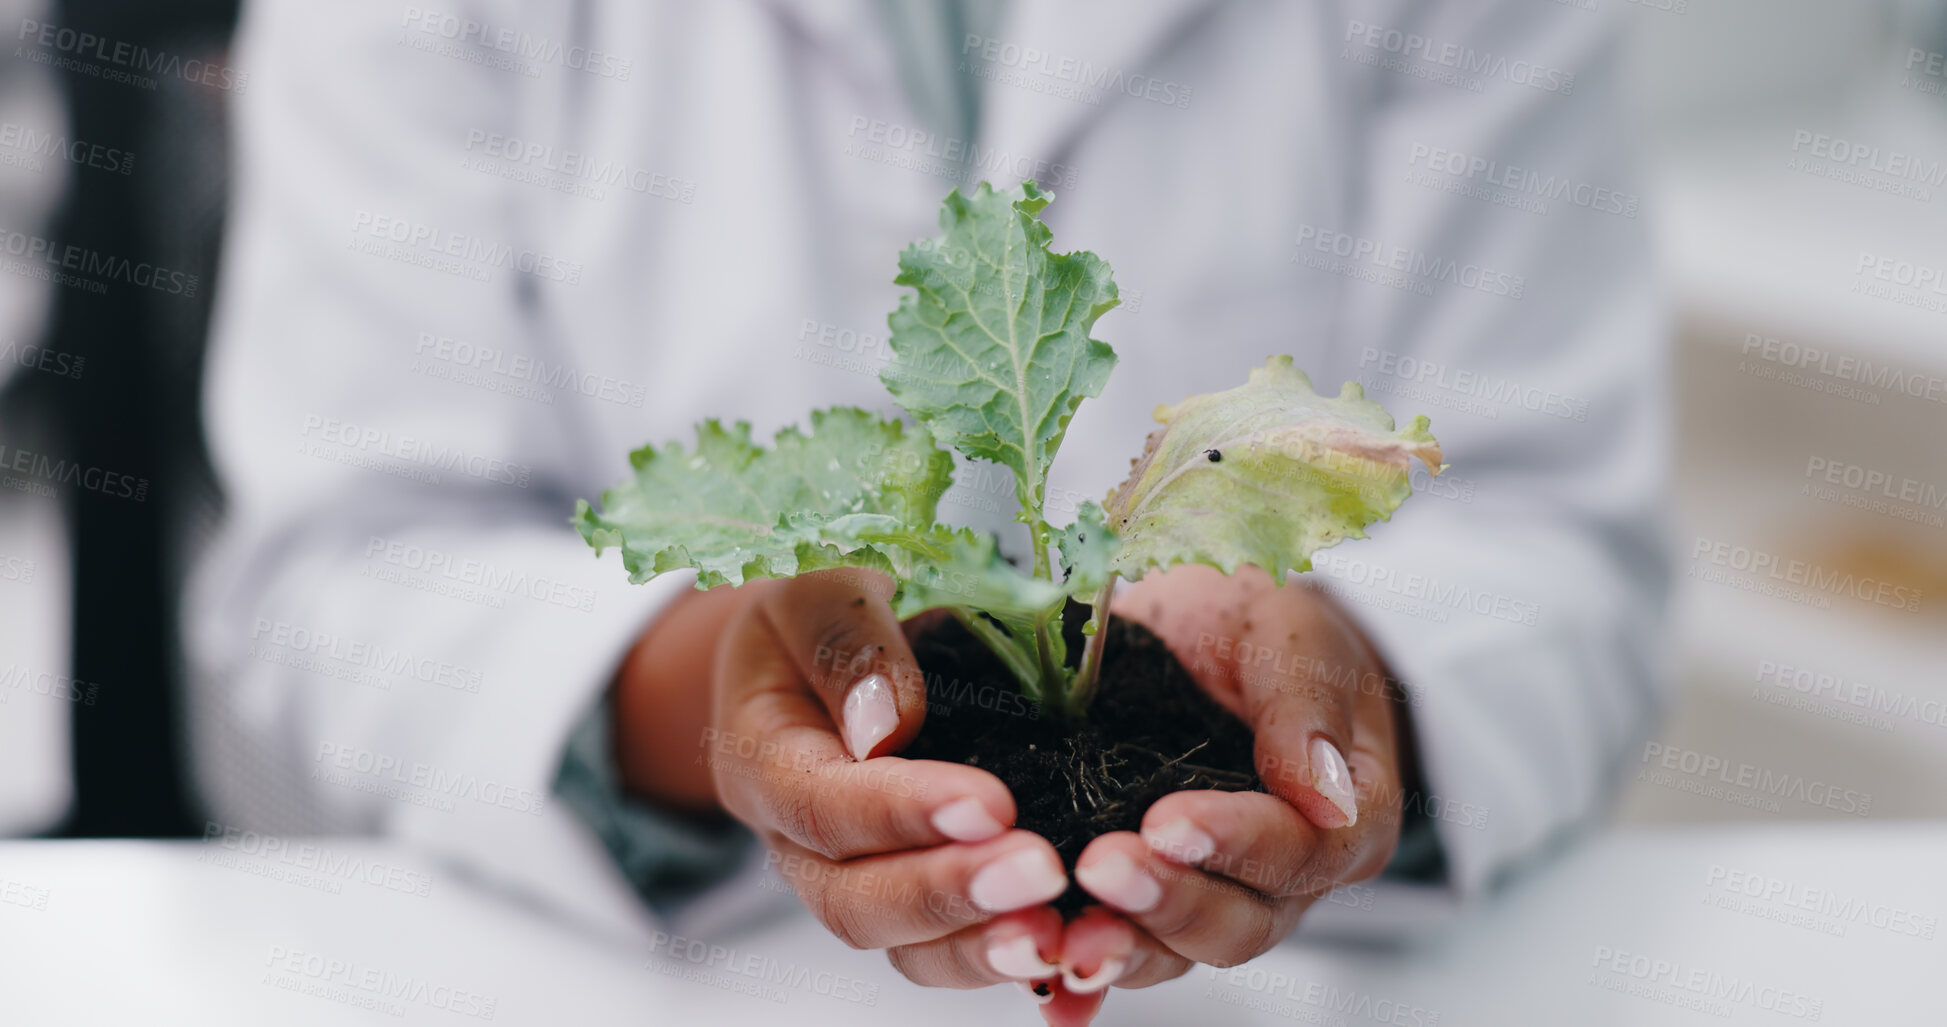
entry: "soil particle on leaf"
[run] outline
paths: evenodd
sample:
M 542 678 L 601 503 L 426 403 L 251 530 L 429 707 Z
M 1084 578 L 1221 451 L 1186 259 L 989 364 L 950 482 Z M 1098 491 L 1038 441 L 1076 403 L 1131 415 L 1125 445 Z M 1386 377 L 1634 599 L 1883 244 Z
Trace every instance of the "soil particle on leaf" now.
M 915 633 L 912 647 L 927 682 L 929 717 L 919 737 L 900 755 L 975 765 L 994 773 L 1010 788 L 1017 805 L 1016 826 L 1048 837 L 1070 871 L 1087 843 L 1104 833 L 1138 830 L 1149 806 L 1169 792 L 1194 789 L 1263 790 L 1253 768 L 1253 736 L 1248 726 L 1204 693 L 1161 640 L 1141 625 L 1122 619 L 1111 620 L 1098 693 L 1084 724 L 1072 725 L 1058 711 L 1028 702 L 997 658 L 956 620 L 942 619 Z M 1070 605 L 1066 633 L 1071 664 L 1084 648 L 1080 628 L 1087 608 Z M 1069 916 L 1095 901 L 1073 883 L 1055 906 Z

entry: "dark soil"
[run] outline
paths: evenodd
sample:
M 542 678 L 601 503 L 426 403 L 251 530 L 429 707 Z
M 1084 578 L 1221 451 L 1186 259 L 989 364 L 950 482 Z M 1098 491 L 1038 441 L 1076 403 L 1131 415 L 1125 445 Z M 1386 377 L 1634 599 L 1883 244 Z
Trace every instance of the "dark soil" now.
M 1264 790 L 1253 768 L 1253 736 L 1248 726 L 1208 696 L 1159 638 L 1136 622 L 1111 619 L 1099 689 L 1084 724 L 1072 725 L 1058 711 L 1028 702 L 998 659 L 956 620 L 943 618 L 916 633 L 912 645 L 928 686 L 928 714 L 922 733 L 901 756 L 964 763 L 994 772 L 1009 788 L 1018 804 L 1016 826 L 1043 835 L 1054 845 L 1071 873 L 1082 850 L 1097 835 L 1138 828 L 1149 806 L 1169 792 L 1199 789 Z M 1071 664 L 1080 658 L 1085 607 L 1070 605 L 1066 636 Z M 1073 883 L 1054 905 L 1068 917 L 1095 901 Z

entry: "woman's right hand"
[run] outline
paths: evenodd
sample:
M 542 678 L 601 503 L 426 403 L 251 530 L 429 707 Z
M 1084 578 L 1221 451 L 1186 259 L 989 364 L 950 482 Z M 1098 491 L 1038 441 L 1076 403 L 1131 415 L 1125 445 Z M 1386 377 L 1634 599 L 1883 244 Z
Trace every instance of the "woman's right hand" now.
M 669 769 L 672 757 L 707 766 L 718 803 L 768 842 L 774 867 L 831 933 L 854 948 L 885 948 L 895 968 L 918 984 L 962 988 L 1057 977 L 1062 918 L 1047 904 L 1067 888 L 1067 876 L 1052 846 L 1037 834 L 1009 828 L 1017 811 L 1006 785 L 987 771 L 954 763 L 908 760 L 892 755 L 915 739 L 925 718 L 926 690 L 918 665 L 887 602 L 894 584 L 876 572 L 840 568 L 712 592 L 722 627 L 707 665 L 710 702 L 696 746 L 687 753 L 659 752 L 658 763 Z M 616 698 L 619 755 L 626 777 L 641 778 L 643 752 L 630 737 L 670 742 L 669 710 L 678 696 L 640 682 L 667 677 L 673 661 L 660 658 L 653 627 L 625 667 Z M 685 631 L 659 648 L 669 651 L 698 644 L 697 631 Z M 672 686 L 697 688 L 695 679 Z

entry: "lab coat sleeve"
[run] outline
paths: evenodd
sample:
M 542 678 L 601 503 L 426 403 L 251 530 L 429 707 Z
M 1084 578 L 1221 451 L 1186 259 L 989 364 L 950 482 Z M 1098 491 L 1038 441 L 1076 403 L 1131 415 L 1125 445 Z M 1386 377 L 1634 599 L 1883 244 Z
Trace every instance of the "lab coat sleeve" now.
M 1401 419 L 1428 413 L 1450 468 L 1440 480 L 1416 472 L 1417 495 L 1370 539 L 1318 554 L 1316 580 L 1356 616 L 1415 700 L 1413 717 L 1429 795 L 1407 797 L 1434 820 L 1454 892 L 1465 898 L 1599 809 L 1660 712 L 1659 627 L 1668 577 L 1661 525 L 1667 459 L 1666 344 L 1647 264 L 1644 215 L 1636 198 L 1618 93 L 1620 37 L 1611 14 L 1542 4 L 1344 4 L 1342 55 L 1391 58 L 1392 39 L 1363 29 L 1396 30 L 1436 60 L 1410 55 L 1394 66 L 1364 66 L 1351 77 L 1368 100 L 1356 135 L 1350 236 L 1371 246 L 1359 259 L 1386 282 L 1347 277 L 1333 330 L 1343 359 L 1356 355 L 1356 376 Z M 1448 71 L 1480 88 L 1440 81 Z
M 186 627 L 195 674 L 198 769 L 217 817 L 264 831 L 378 833 L 415 840 L 489 876 L 568 873 L 540 852 L 601 851 L 550 789 L 573 725 L 601 694 L 630 644 L 662 604 L 690 585 L 684 574 L 630 587 L 612 552 L 598 560 L 567 524 L 576 497 L 592 496 L 627 472 L 620 452 L 594 452 L 587 420 L 600 415 L 570 390 L 502 391 L 535 362 L 564 360 L 536 315 L 549 302 L 574 302 L 568 265 L 552 257 L 531 212 L 544 192 L 461 166 L 468 133 L 518 133 L 547 88 L 432 33 L 405 30 L 399 7 L 360 10 L 293 0 L 252 5 L 241 31 L 241 56 L 252 77 L 235 110 L 238 174 L 208 375 L 207 432 L 228 504 L 223 523 L 198 569 Z M 459 4 L 446 12 L 490 26 L 517 24 L 516 6 Z

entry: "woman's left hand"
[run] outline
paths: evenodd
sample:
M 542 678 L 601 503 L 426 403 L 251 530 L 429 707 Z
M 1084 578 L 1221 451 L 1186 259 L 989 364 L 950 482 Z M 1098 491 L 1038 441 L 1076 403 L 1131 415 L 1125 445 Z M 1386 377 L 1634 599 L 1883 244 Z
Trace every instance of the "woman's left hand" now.
M 1377 655 L 1354 623 L 1327 596 L 1298 584 L 1279 587 L 1260 569 L 1246 567 L 1229 576 L 1210 568 L 1188 564 L 1144 579 L 1118 597 L 1114 613 L 1140 622 L 1159 636 L 1209 694 L 1244 720 L 1255 732 L 1254 764 L 1267 792 L 1184 791 L 1165 796 L 1146 811 L 1140 831 L 1098 836 L 1079 857 L 1075 880 L 1101 903 L 1065 926 L 1061 954 L 1062 978 L 1041 1008 L 1050 1023 L 1062 1027 L 1089 1022 L 1108 986 L 1139 988 L 1177 977 L 1197 962 L 1228 968 L 1260 955 L 1285 937 L 1314 902 L 1335 887 L 1376 876 L 1390 859 L 1399 835 L 1402 794 L 1395 692 Z

